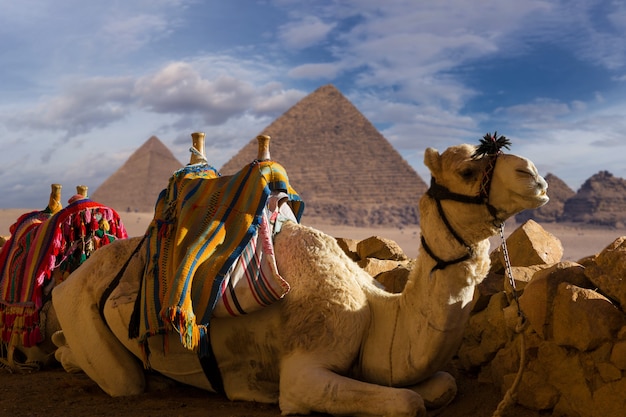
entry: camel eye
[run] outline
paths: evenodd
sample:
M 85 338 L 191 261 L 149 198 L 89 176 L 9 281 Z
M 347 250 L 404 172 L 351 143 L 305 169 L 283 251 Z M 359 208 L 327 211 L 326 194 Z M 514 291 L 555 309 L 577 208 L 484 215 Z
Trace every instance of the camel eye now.
M 475 178 L 475 170 L 468 168 L 460 171 L 460 175 L 463 179 L 467 181 L 471 180 Z

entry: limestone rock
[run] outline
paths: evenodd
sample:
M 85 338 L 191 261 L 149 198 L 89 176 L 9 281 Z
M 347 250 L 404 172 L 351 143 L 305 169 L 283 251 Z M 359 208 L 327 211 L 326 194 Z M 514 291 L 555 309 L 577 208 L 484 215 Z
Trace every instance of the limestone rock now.
M 462 365 L 467 369 L 482 365 L 491 360 L 499 350 L 505 345 L 508 340 L 508 336 L 506 324 L 504 320 L 503 309 L 508 306 L 508 302 L 504 293 L 500 293 L 491 297 L 490 303 L 486 309 L 470 317 L 470 322 L 467 329 L 462 346 L 459 350 L 458 355 Z
M 544 269 L 548 266 L 544 264 L 545 265 L 535 265 L 523 267 L 519 266 L 512 266 L 511 271 L 515 284 L 516 290 L 520 296 L 523 292 L 525 287 L 531 280 L 536 272 L 540 270 Z M 513 289 L 511 285 L 509 277 L 505 274 L 503 277 L 503 282 L 504 290 L 508 293 L 512 293 Z
M 339 246 L 344 252 L 348 257 L 354 261 L 361 260 L 357 252 L 357 246 L 359 241 L 355 239 L 345 238 L 335 238 Z
M 518 389 L 518 393 L 517 400 L 519 404 L 529 409 L 539 411 L 552 409 L 556 404 L 560 397 L 559 391 L 553 386 L 546 381 L 545 376 L 532 371 L 524 371 Z M 516 374 L 509 374 L 504 377 L 503 382 L 506 388 L 503 392 L 511 386 L 516 377 Z
M 475 313 L 482 311 L 487 307 L 492 296 L 497 293 L 504 291 L 504 276 L 493 272 L 489 272 L 483 281 L 476 286 L 473 301 L 472 312 Z
M 386 290 L 393 293 L 398 293 L 402 292 L 408 280 L 409 275 L 411 270 L 409 266 L 400 265 L 395 268 L 391 270 L 382 272 L 375 276 L 376 280 L 383 285 Z
M 398 260 L 403 261 L 408 259 L 399 245 L 393 240 L 377 236 L 373 236 L 362 240 L 357 244 L 357 252 L 360 259 L 373 258 L 388 260 Z
M 567 282 L 574 284 L 580 287 L 587 287 L 589 283 L 585 276 L 583 267 L 576 263 L 568 261 L 564 261 L 553 265 L 547 268 L 540 270 L 534 274 L 532 279 L 526 286 L 523 293 L 520 297 L 520 306 L 534 331 L 544 339 L 552 338 L 552 328 L 553 324 L 552 309 L 554 298 L 557 292 L 557 287 L 560 283 Z
M 357 262 L 358 266 L 365 270 L 369 274 L 373 277 L 375 277 L 381 273 L 392 270 L 398 267 L 398 266 L 402 266 L 408 263 L 407 261 L 403 261 L 385 260 L 374 258 L 365 258 Z
M 598 347 L 603 342 L 612 340 L 620 328 L 626 324 L 626 316 L 605 297 L 595 291 L 578 287 L 564 282 L 559 285 L 554 299 L 553 328 L 553 338 L 558 345 L 574 347 L 580 351 L 587 351 Z
M 594 408 L 592 417 L 623 417 L 626 409 L 626 378 L 622 378 L 622 379 L 614 381 L 603 386 L 594 392 L 593 398 L 594 400 Z
M 626 341 L 620 341 L 615 343 L 612 350 L 610 360 L 615 366 L 622 370 L 626 370 Z
M 618 302 L 624 311 L 626 311 L 626 235 L 618 238 L 597 255 L 588 265 L 585 271 L 585 275 L 589 278 L 592 283 L 598 287 L 599 291 Z
M 548 382 L 558 390 L 561 394 L 559 402 L 555 406 L 555 415 L 579 416 L 591 416 L 594 407 L 592 393 L 581 364 L 579 355 L 573 354 L 567 349 L 559 346 L 551 342 L 544 342 L 539 345 L 537 352 L 537 362 L 536 366 L 546 370 Z M 566 414 L 556 414 L 557 406 Z
M 618 380 L 622 378 L 622 373 L 620 369 L 616 366 L 607 362 L 597 363 L 596 367 L 599 375 L 604 382 L 612 382 Z
M 563 247 L 559 239 L 541 227 L 539 224 L 532 220 L 528 220 L 509 235 L 510 236 L 506 239 L 511 265 L 515 266 L 549 265 L 560 261 L 563 255 Z M 502 248 L 501 246 L 492 252 L 491 257 L 492 266 L 491 270 L 494 272 L 502 273 L 505 263 Z

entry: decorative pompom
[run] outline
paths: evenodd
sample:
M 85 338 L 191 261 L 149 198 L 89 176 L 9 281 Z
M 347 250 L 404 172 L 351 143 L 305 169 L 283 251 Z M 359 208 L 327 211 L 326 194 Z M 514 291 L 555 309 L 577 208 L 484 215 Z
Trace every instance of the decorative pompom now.
M 504 148 L 508 149 L 511 144 L 510 140 L 503 135 L 498 137 L 497 131 L 495 131 L 494 134 L 488 133 L 480 140 L 480 144 L 472 156 L 475 160 L 486 155 L 496 155 L 501 153 L 501 149 Z

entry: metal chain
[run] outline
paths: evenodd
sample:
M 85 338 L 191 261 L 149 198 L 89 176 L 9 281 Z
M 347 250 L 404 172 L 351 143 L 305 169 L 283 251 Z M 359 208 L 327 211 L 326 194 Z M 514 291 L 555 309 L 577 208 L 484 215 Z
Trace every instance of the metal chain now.
M 517 306 L 517 310 L 518 316 L 524 323 L 525 317 L 521 309 L 519 302 L 518 292 L 517 292 L 515 280 L 513 276 L 511 264 L 509 254 L 505 237 L 504 232 L 504 222 L 502 222 L 499 227 L 500 234 L 502 245 L 501 244 L 505 265 L 505 274 L 508 279 L 512 289 L 512 294 Z
M 517 390 L 521 381 L 526 363 L 526 346 L 524 330 L 527 324 L 526 319 L 521 309 L 515 283 L 512 272 L 512 269 L 504 232 L 504 222 L 502 222 L 499 227 L 502 244 L 502 248 L 505 264 L 505 273 L 508 277 L 512 290 L 513 296 L 517 305 L 518 321 L 515 331 L 520 334 L 520 361 L 518 371 L 514 381 L 505 394 L 503 399 L 498 406 L 492 417 L 503 417 L 506 409 L 517 402 Z

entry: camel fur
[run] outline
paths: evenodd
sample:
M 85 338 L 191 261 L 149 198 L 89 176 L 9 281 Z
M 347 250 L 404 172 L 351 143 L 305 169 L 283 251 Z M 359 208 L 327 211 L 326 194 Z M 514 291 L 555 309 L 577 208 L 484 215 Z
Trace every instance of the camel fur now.
M 547 185 L 531 161 L 518 156 L 505 154 L 498 157 L 492 177 L 489 203 L 495 208 L 496 220 L 486 206 L 445 200 L 441 204 L 450 225 L 472 249 L 472 257 L 441 269 L 433 269 L 437 262 L 421 247 L 405 290 L 400 294 L 391 294 L 380 288 L 373 279 L 344 254 L 333 237 L 312 228 L 292 222 L 285 223 L 274 239 L 277 267 L 292 289 L 283 299 L 253 314 L 228 318 L 214 317 L 210 323 L 211 341 L 228 399 L 278 404 L 283 415 L 318 412 L 336 415 L 424 416 L 427 408 L 437 408 L 448 404 L 457 393 L 454 378 L 441 370 L 456 352 L 468 319 L 475 286 L 483 279 L 489 268 L 489 238 L 497 232 L 497 223 L 523 210 L 539 207 L 547 202 Z M 53 303 L 63 330 L 54 335 L 53 340 L 58 346 L 56 357 L 68 371 L 83 371 L 111 396 L 139 395 L 145 388 L 145 374 L 142 362 L 143 353 L 137 340 L 128 338 L 128 325 L 146 260 L 141 250 L 130 261 L 118 286 L 103 306 L 99 306 L 101 296 L 142 239 L 133 238 L 116 242 L 99 250 L 64 282 L 53 290 Z M 472 158 L 475 146 L 458 144 L 441 153 L 432 148 L 426 149 L 424 161 L 436 182 L 453 192 L 470 196 L 477 195 L 487 163 L 486 158 Z M 177 334 L 149 337 L 149 363 L 152 369 L 178 381 L 211 391 L 216 391 L 204 374 L 197 355 L 181 345 Z M 419 199 L 422 235 L 432 250 L 442 259 L 456 259 L 468 250 L 453 237 L 441 217 L 433 198 L 427 194 Z

